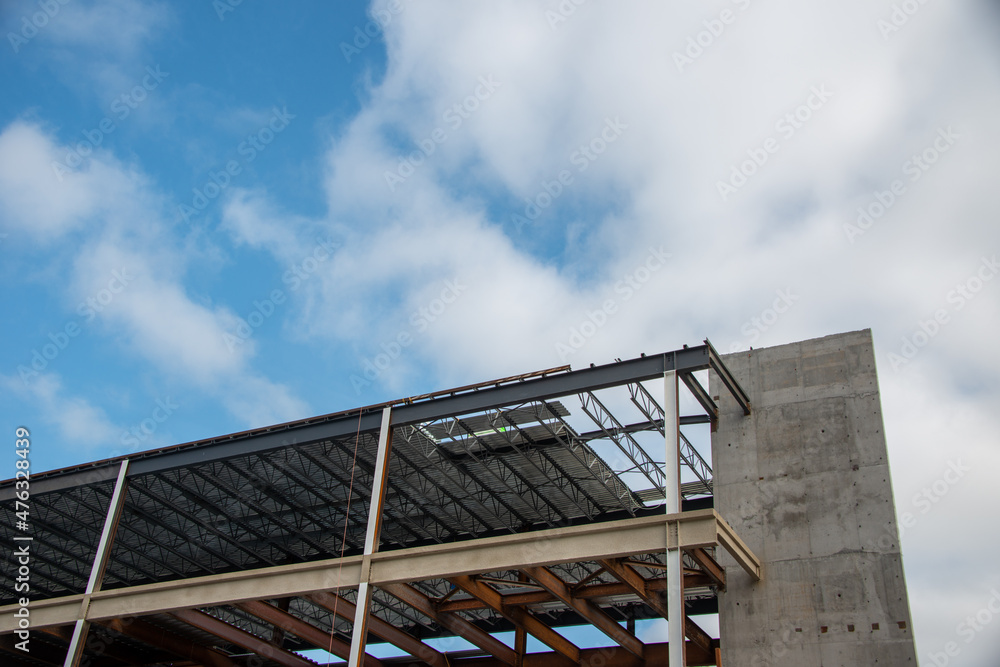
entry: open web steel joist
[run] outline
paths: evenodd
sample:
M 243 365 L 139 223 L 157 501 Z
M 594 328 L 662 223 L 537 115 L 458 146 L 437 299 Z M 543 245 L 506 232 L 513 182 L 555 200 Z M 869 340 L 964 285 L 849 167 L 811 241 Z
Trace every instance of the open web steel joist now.
M 717 421 L 713 400 L 694 374 L 713 369 L 746 412 L 751 406 L 707 340 L 704 345 L 575 371 L 563 367 L 35 475 L 30 479 L 31 505 L 30 540 L 30 653 L 16 648 L 24 633 L 13 613 L 24 594 L 9 575 L 0 589 L 0 652 L 9 665 L 315 664 L 299 653 L 317 648 L 353 664 L 505 665 L 584 664 L 599 656 L 606 665 L 671 664 L 690 664 L 714 664 L 717 642 L 686 616 L 714 612 L 725 575 L 715 560 L 715 549 L 726 549 L 753 579 L 761 576 L 759 563 L 712 507 L 710 461 L 679 430 Z M 635 620 L 667 617 L 669 598 L 683 601 L 682 638 L 673 645 L 643 643 L 634 635 Z M 570 625 L 591 625 L 611 643 L 603 649 L 580 649 L 559 631 Z M 13 544 L 15 483 L 0 482 L 4 537 Z M 410 657 L 377 659 L 364 650 L 371 643 L 390 643 Z M 688 400 L 660 403 L 665 379 L 676 395 L 679 380 L 691 390 Z M 526 634 L 548 646 L 548 651 L 525 653 Z M 516 638 L 510 647 L 494 635 L 513 630 Z M 466 648 L 449 650 L 448 637 L 462 637 Z M 9 554 L 5 572 L 17 572 L 17 562 Z M 669 515 L 671 492 L 682 502 Z M 671 459 L 687 469 L 671 475 Z

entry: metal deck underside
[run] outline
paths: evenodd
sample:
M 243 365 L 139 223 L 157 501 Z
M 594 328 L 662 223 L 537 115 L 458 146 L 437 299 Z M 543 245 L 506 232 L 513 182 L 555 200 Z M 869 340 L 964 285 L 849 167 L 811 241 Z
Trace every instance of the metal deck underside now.
M 663 514 L 663 408 L 643 383 L 674 369 L 691 391 L 693 413 L 681 418 L 682 425 L 711 424 L 716 417 L 714 403 L 692 373 L 724 367 L 707 341 L 704 346 L 576 371 L 560 368 L 129 456 L 127 488 L 101 588 L 108 591 L 356 556 L 362 554 L 376 467 L 380 415 L 385 405 L 392 405 L 393 425 L 380 537 L 383 552 Z M 32 603 L 84 594 L 122 458 L 32 476 L 31 485 Z M 178 642 L 216 651 L 234 664 L 247 664 L 249 650 L 167 612 L 135 618 L 131 628 L 94 624 L 84 655 L 91 665 L 187 664 L 168 648 Z M 595 561 L 555 564 L 550 570 L 618 622 L 661 616 Z M 553 627 L 588 623 L 581 615 L 516 570 L 478 574 L 478 580 L 501 594 Z M 489 633 L 515 629 L 510 619 L 442 578 L 410 583 L 418 592 Z M 221 622 L 291 651 L 313 649 L 315 645 L 261 617 L 260 609 L 226 604 L 199 608 Z M 372 597 L 372 616 L 420 640 L 456 633 L 378 587 Z M 13 635 L 0 635 L 0 654 L 7 665 L 61 665 L 73 626 L 63 625 L 34 629 L 32 655 L 13 650 Z M 352 624 L 313 598 L 299 595 L 264 602 L 340 641 L 351 643 Z M 711 507 L 711 468 L 686 439 L 681 456 L 688 469 L 682 488 L 687 509 Z M 686 596 L 689 614 L 715 612 L 715 583 L 693 575 Z M 665 576 L 662 552 L 629 556 L 627 565 L 655 590 Z M 13 479 L 0 483 L 1 539 L 14 544 Z M 10 576 L 0 586 L 0 606 L 15 604 L 19 595 Z M 357 591 L 341 588 L 338 599 L 353 604 Z M 5 572 L 17 570 L 11 550 L 6 550 Z M 700 566 L 688 559 L 693 574 Z

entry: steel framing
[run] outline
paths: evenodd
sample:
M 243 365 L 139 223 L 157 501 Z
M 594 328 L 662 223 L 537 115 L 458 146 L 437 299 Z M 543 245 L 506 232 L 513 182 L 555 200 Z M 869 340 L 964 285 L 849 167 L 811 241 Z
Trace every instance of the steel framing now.
M 594 655 L 568 642 L 556 629 L 568 623 L 589 623 L 615 643 L 600 654 L 608 664 L 715 664 L 717 643 L 687 617 L 727 583 L 714 553 L 724 548 L 752 579 L 762 577 L 759 561 L 713 509 L 688 511 L 689 493 L 711 493 L 711 469 L 679 427 L 717 421 L 717 407 L 693 373 L 713 369 L 747 414 L 752 406 L 707 340 L 704 345 L 576 371 L 564 367 L 490 382 L 43 474 L 32 481 L 33 500 L 39 508 L 38 595 L 32 602 L 32 629 L 67 645 L 65 665 L 75 665 L 85 654 L 92 664 L 121 664 L 120 655 L 87 646 L 87 627 L 95 626 L 137 664 L 173 655 L 210 665 L 240 665 L 248 652 L 282 665 L 313 664 L 295 652 L 320 647 L 354 665 L 390 665 L 365 651 L 371 634 L 429 665 L 531 665 L 545 655 L 525 653 L 528 633 L 550 646 L 560 659 L 576 665 Z M 631 489 L 594 446 L 615 447 L 654 488 L 641 492 Z M 635 618 L 672 618 L 668 645 L 642 644 L 631 631 Z M 480 653 L 443 653 L 425 642 L 424 637 L 462 636 Z M 640 420 L 621 418 L 612 410 L 621 402 L 595 393 L 627 388 Z M 14 631 L 15 598 L 5 591 L 7 606 L 0 606 L 0 638 Z M 706 414 L 679 415 L 679 380 Z M 574 399 L 598 430 L 588 432 L 563 404 Z M 666 467 L 661 470 L 649 443 L 650 433 L 665 441 Z M 0 651 L 18 664 L 53 664 L 19 656 L 0 640 Z M 95 546 L 85 526 L 103 515 L 105 528 Z M 665 381 L 662 408 L 642 382 Z M 514 648 L 495 640 L 493 632 L 515 629 Z M 0 483 L 0 504 L 8 506 L 14 480 Z M 651 492 L 664 494 L 666 507 L 646 504 Z M 682 481 L 682 464 L 696 482 Z

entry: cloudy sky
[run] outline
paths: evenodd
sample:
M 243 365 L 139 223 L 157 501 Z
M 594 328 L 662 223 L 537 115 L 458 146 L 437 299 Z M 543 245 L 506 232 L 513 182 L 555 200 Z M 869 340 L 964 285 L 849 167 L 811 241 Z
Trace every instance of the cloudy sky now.
M 849 0 L 833 3 L 751 0 L 666 3 L 559 0 L 348 2 L 284 5 L 226 0 L 176 5 L 136 0 L 12 0 L 0 4 L 0 266 L 3 319 L 0 409 L 4 433 L 24 424 L 34 431 L 33 468 L 49 469 L 565 363 L 577 367 L 700 343 L 707 336 L 724 353 L 871 327 L 875 339 L 897 508 L 914 516 L 901 537 L 919 652 L 924 665 L 954 641 L 952 665 L 986 667 L 1000 656 L 1000 618 L 971 632 L 964 619 L 985 609 L 999 586 L 996 470 L 1000 469 L 1000 278 L 1000 187 L 1000 2 Z

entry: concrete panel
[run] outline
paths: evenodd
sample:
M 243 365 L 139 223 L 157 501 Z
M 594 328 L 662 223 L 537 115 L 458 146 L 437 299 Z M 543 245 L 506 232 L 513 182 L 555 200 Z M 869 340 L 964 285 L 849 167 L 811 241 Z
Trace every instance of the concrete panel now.
M 712 438 L 716 509 L 763 562 L 764 580 L 753 583 L 724 552 L 718 558 L 727 571 L 728 590 L 720 596 L 720 628 L 723 664 L 785 666 L 917 665 L 890 479 L 871 333 L 867 330 L 725 356 L 724 361 L 750 396 L 754 413 L 746 418 L 713 373 L 709 388 L 720 404 L 719 428 Z

